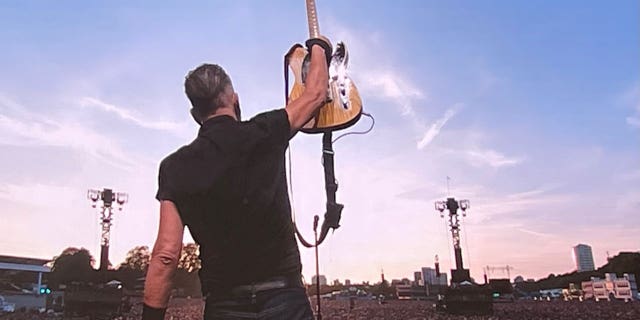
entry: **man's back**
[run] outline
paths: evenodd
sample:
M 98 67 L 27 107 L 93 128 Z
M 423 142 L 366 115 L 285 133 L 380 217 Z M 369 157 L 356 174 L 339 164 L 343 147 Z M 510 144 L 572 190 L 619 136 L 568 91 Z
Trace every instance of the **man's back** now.
M 160 167 L 158 199 L 171 201 L 175 203 L 183 221 L 189 228 L 194 239 L 200 246 L 202 265 L 200 275 L 205 293 L 216 288 L 250 283 L 276 276 L 301 274 L 300 259 L 290 215 L 290 205 L 287 190 L 284 155 L 290 136 L 290 127 L 285 109 L 262 113 L 247 122 L 238 122 L 227 116 L 214 117 L 204 123 L 196 139 L 190 144 L 180 149 L 163 160 Z
M 143 320 L 164 319 L 181 250 L 185 224 L 189 226 L 192 236 L 200 245 L 202 268 L 200 274 L 206 296 L 205 319 L 231 318 L 274 319 L 313 319 L 312 312 L 301 277 L 301 263 L 291 219 L 285 172 L 284 153 L 290 137 L 303 127 L 324 104 L 327 98 L 328 76 L 327 59 L 331 58 L 332 48 L 325 38 L 315 38 L 308 41 L 311 58 L 302 95 L 286 105 L 285 109 L 264 113 L 247 122 L 238 122 L 240 115 L 239 99 L 226 72 L 218 65 L 204 64 L 189 72 L 185 80 L 185 92 L 192 105 L 190 112 L 195 121 L 201 126 L 198 136 L 191 144 L 180 149 L 161 162 L 157 198 L 160 202 L 160 218 L 158 233 L 146 277 L 143 310 Z

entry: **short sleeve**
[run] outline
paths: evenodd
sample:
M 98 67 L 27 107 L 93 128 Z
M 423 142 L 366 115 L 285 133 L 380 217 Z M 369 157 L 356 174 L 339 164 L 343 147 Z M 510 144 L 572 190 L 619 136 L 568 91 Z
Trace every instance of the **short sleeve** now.
M 177 189 L 173 180 L 170 175 L 171 171 L 170 162 L 170 158 L 166 158 L 161 162 L 159 170 L 158 179 L 158 189 L 156 195 L 156 199 L 159 201 L 165 200 L 169 200 L 176 203 L 178 199 Z
M 286 146 L 291 136 L 291 130 L 288 115 L 285 109 L 276 110 L 265 112 L 257 115 L 249 121 L 250 128 L 255 131 L 255 136 L 263 142 L 272 146 Z

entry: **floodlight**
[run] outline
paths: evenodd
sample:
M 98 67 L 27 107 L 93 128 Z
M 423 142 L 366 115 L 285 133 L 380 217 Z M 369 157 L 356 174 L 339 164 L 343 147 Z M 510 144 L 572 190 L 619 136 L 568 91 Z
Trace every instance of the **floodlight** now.
M 470 208 L 470 204 L 469 200 L 460 200 L 459 202 L 460 208 L 464 211 Z
M 116 195 L 116 201 L 119 205 L 123 205 L 124 203 L 128 202 L 128 195 L 127 193 L 119 192 Z
M 100 191 L 92 189 L 89 190 L 87 195 L 88 199 L 94 202 L 98 201 L 98 200 L 100 197 Z

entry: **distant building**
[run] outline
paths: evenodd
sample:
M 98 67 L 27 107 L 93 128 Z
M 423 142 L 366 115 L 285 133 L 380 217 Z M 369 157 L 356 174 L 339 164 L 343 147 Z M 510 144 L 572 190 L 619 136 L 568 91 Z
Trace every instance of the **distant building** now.
M 428 267 L 424 267 L 421 269 L 422 273 L 422 278 L 424 282 L 425 285 L 441 285 L 446 286 L 447 284 L 447 274 L 445 273 L 440 273 L 440 276 L 437 275 L 436 269 Z
M 417 286 L 424 286 L 424 282 L 422 277 L 422 273 L 421 271 L 417 271 L 415 272 L 414 273 L 414 284 Z
M 326 285 L 327 285 L 327 281 L 326 276 L 322 275 L 320 275 L 319 278 L 319 282 L 321 286 Z M 317 283 L 317 277 L 315 274 L 312 278 L 312 284 L 316 285 L 315 284 Z
M 332 285 L 335 286 L 340 286 L 342 285 L 339 280 L 340 279 L 336 279 L 334 280 Z
M 590 246 L 583 244 L 579 244 L 573 248 L 573 258 L 576 265 L 577 272 L 590 271 L 595 270 L 595 267 L 593 258 L 592 249 Z
M 395 286 L 396 290 L 396 296 L 401 300 L 427 300 L 427 294 L 424 287 L 407 284 L 399 284 Z
M 16 278 L 15 280 L 23 283 L 15 283 L 21 285 L 26 285 L 26 281 L 29 283 L 28 289 L 37 294 L 42 286 L 43 275 L 48 274 L 51 270 L 46 264 L 51 261 L 47 259 L 30 258 L 0 255 L 0 278 L 3 278 L 3 283 L 13 283 L 12 278 Z
M 17 310 L 21 308 L 32 309 L 39 309 L 46 307 L 46 295 L 51 292 L 47 285 L 43 283 L 45 276 L 51 271 L 47 264 L 51 261 L 48 259 L 43 259 L 0 255 L 0 288 L 0 296 L 3 296 L 5 303 L 11 305 Z
M 597 301 L 603 300 L 610 301 L 613 299 L 618 299 L 626 301 L 638 300 L 640 297 L 636 280 L 634 274 L 624 274 L 622 278 L 617 278 L 616 273 L 605 273 L 605 279 L 603 279 L 592 277 L 590 281 L 583 281 L 581 285 L 585 299 L 594 299 Z
M 400 280 L 396 279 L 393 279 L 391 282 L 392 287 L 393 286 L 402 285 L 406 285 L 411 286 L 411 281 L 409 279 L 405 278 L 404 278 Z
M 350 286 L 351 285 L 351 281 L 349 279 L 345 279 L 345 286 Z

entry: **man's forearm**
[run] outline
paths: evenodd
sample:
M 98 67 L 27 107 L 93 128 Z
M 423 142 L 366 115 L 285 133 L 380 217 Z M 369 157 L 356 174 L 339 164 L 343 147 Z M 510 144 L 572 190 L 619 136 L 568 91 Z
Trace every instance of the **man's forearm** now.
M 143 316 L 143 320 L 156 320 L 163 319 L 164 315 L 169 299 L 173 283 L 173 278 L 175 274 L 181 252 L 184 227 L 176 206 L 172 201 L 162 199 L 160 207 L 160 221 L 158 235 L 153 249 L 145 282 Z
M 323 102 L 326 97 L 328 86 L 328 68 L 323 49 L 319 46 L 313 46 L 310 50 L 312 50 L 310 67 L 308 73 L 305 85 L 307 90 L 315 96 L 320 96 L 320 103 Z
M 144 303 L 150 307 L 159 308 L 166 308 L 168 303 L 173 283 L 173 279 L 177 268 L 177 259 L 173 257 L 169 257 L 160 255 L 154 255 L 150 262 L 145 282 L 144 297 Z
M 293 134 L 308 121 L 313 115 L 323 104 L 327 97 L 328 83 L 328 71 L 323 49 L 318 46 L 314 46 L 310 49 L 314 52 L 311 55 L 311 63 L 305 84 L 305 88 L 301 96 L 297 99 L 289 103 L 286 108 L 289 116 L 289 120 L 292 134 Z

